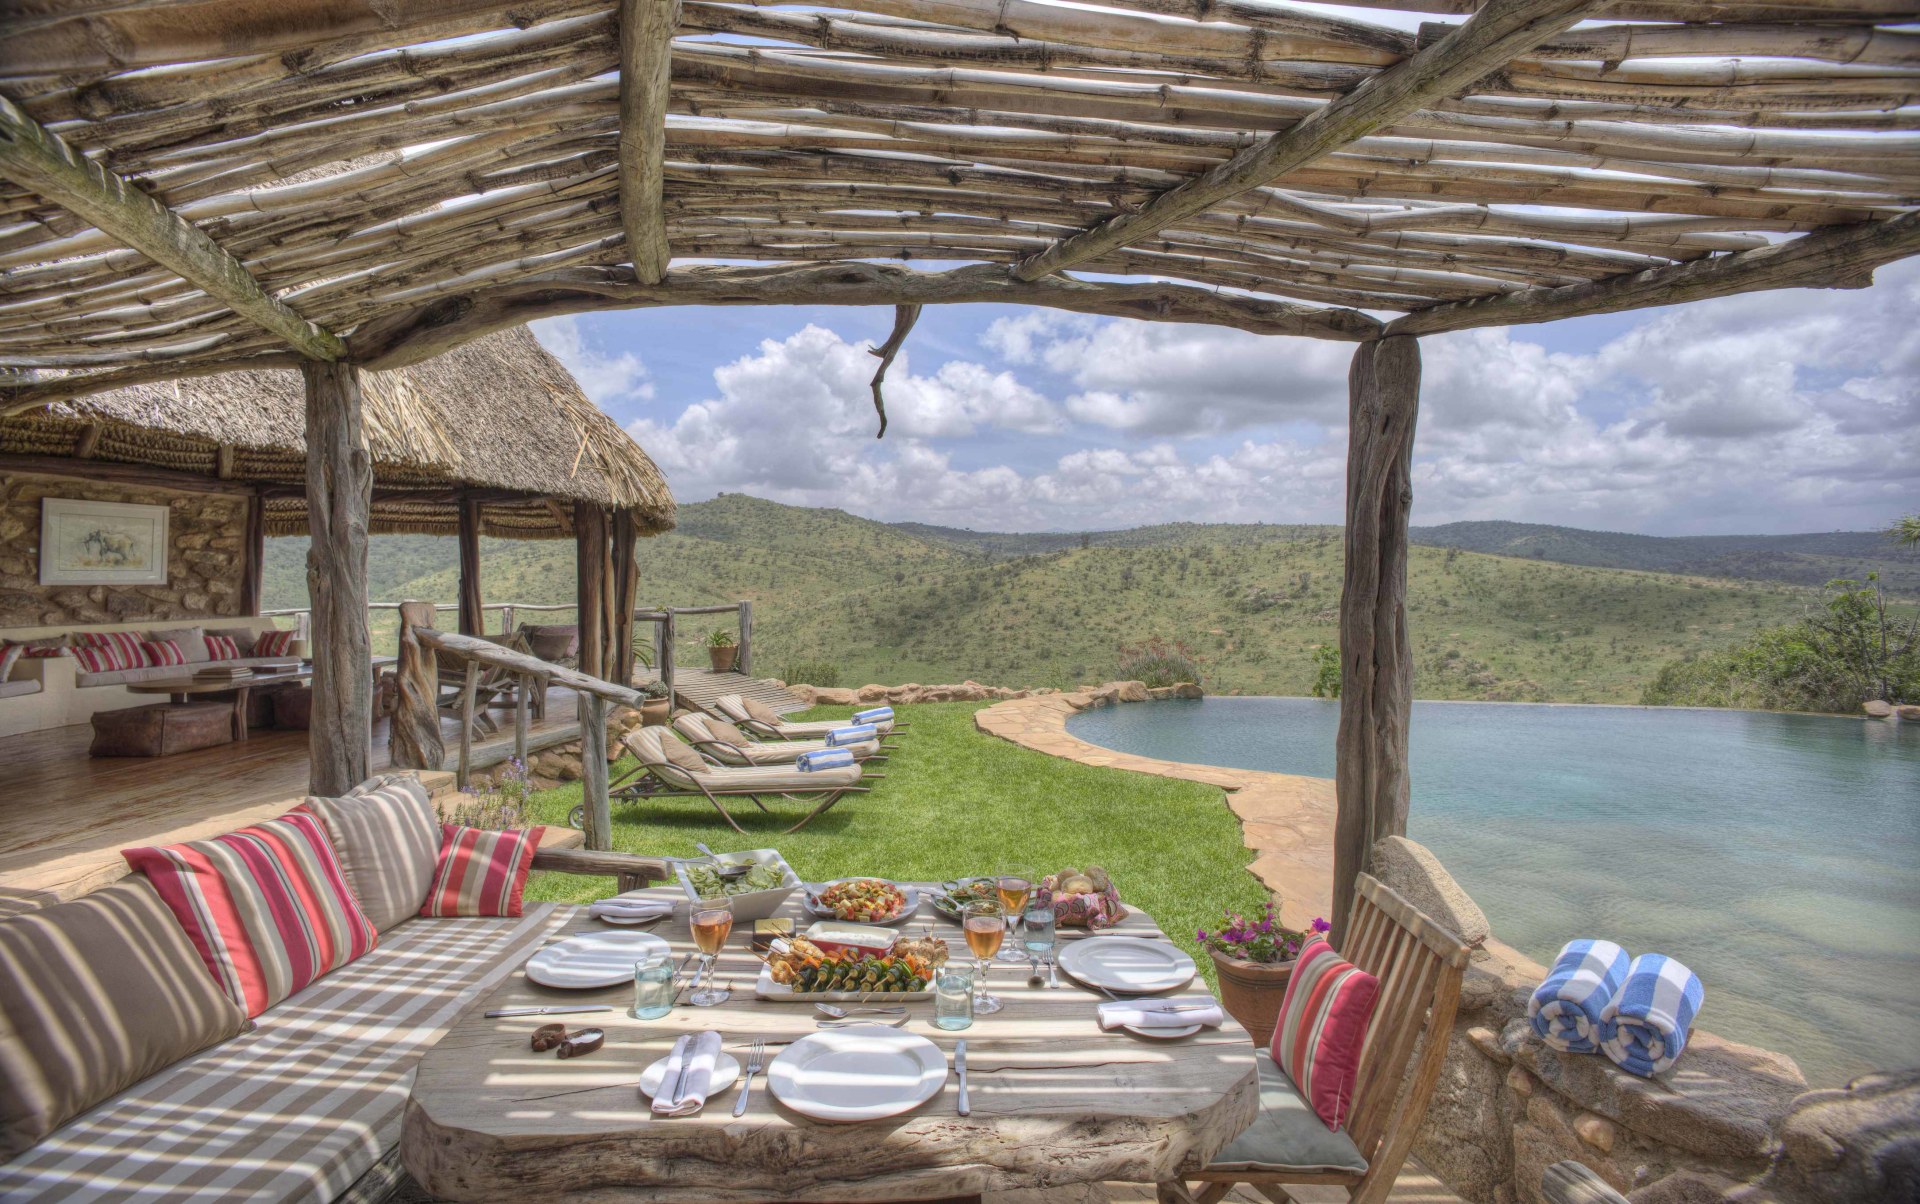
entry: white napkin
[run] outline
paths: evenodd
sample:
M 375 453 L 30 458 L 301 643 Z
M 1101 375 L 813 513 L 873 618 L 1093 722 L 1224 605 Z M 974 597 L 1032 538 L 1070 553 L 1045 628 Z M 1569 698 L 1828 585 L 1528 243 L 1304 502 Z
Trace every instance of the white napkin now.
M 593 917 L 611 917 L 617 919 L 648 919 L 671 915 L 673 908 L 672 903 L 643 897 L 631 893 L 599 900 L 590 904 L 589 911 Z
M 703 1108 L 710 1087 L 714 1065 L 722 1046 L 722 1037 L 717 1031 L 709 1030 L 700 1033 L 683 1035 L 676 1042 L 668 1058 L 659 1092 L 652 1101 L 652 1112 L 659 1116 L 675 1117 L 696 1114 Z M 691 1065 L 681 1094 L 677 1100 L 671 1097 L 680 1076 L 682 1066 L 689 1061 Z
M 1225 1020 L 1221 1008 L 1217 1005 L 1202 1007 L 1195 1010 L 1167 1011 L 1175 1002 L 1187 1006 L 1188 1000 L 1171 1000 L 1166 1002 L 1144 1001 L 1105 1002 L 1098 1006 L 1099 1024 L 1103 1030 L 1125 1027 L 1142 1028 L 1182 1028 L 1198 1025 L 1205 1027 L 1218 1027 Z

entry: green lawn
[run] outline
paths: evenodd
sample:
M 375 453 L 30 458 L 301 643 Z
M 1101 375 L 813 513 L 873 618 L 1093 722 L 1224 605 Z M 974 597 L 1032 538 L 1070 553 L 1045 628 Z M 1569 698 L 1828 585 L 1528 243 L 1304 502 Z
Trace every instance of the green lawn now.
M 776 847 L 802 877 L 813 881 L 867 874 L 904 880 L 942 880 L 1024 865 L 1038 874 L 1093 863 L 1107 868 L 1125 901 L 1146 910 L 1195 956 L 1194 929 L 1213 926 L 1222 908 L 1255 909 L 1266 896 L 1245 867 L 1251 858 L 1219 788 L 1073 763 L 1016 746 L 976 730 L 971 717 L 981 704 L 951 703 L 897 707 L 907 727 L 871 794 L 850 796 L 797 834 L 780 834 L 804 812 L 797 804 L 771 803 L 772 815 L 762 815 L 744 800 L 734 811 L 750 835 L 733 832 L 702 799 L 677 799 L 615 806 L 613 843 L 618 850 L 657 855 L 694 855 L 696 839 L 720 852 Z M 612 881 L 539 873 L 529 884 L 528 897 L 583 902 L 608 894 Z M 562 824 L 581 795 L 576 785 L 537 795 L 532 809 L 540 822 Z

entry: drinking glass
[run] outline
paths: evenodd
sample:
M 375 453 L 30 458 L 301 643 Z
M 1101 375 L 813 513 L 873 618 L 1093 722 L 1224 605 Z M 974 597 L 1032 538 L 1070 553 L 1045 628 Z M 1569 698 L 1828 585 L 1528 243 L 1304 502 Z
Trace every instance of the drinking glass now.
M 1030 958 L 1042 961 L 1051 961 L 1055 944 L 1055 911 L 1051 893 L 1041 889 L 1030 899 L 1022 916 L 1022 943 Z
M 971 1026 L 973 1015 L 973 977 L 967 968 L 950 963 L 938 970 L 934 984 L 934 1024 L 942 1030 L 960 1030 Z
M 975 959 L 975 992 L 972 1009 L 975 1015 L 990 1015 L 1002 1009 L 1003 1004 L 999 999 L 986 993 L 985 982 L 987 972 L 993 958 L 1002 946 L 1006 935 L 1004 910 L 997 901 L 981 900 L 967 905 L 963 914 L 963 927 L 969 948 Z
M 715 957 L 723 946 L 732 928 L 733 918 L 730 899 L 723 896 L 696 899 L 691 909 L 691 928 L 694 941 L 701 957 L 700 971 L 706 973 L 707 985 L 694 991 L 689 997 L 689 1002 L 697 1007 L 715 1006 L 730 998 L 730 990 L 714 987 L 712 980 Z
M 674 967 L 670 955 L 660 954 L 634 964 L 635 1004 L 630 1014 L 633 1018 L 647 1020 L 660 1019 L 670 1014 L 676 992 Z
M 1012 934 L 1034 889 L 1034 880 L 1030 872 L 1024 868 L 1014 867 L 1002 871 L 995 879 L 998 898 L 1005 918 L 1008 935 Z M 1028 960 L 1025 954 L 1016 946 L 1009 944 L 1000 949 L 999 961 L 1014 963 Z

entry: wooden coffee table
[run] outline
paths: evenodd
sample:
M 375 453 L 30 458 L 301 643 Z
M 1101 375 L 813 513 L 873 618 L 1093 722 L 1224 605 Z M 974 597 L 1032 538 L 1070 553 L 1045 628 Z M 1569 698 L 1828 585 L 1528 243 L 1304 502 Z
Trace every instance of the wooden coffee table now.
M 1202 1166 L 1254 1118 L 1257 1102 L 1254 1046 L 1236 1022 L 1171 1042 L 1100 1031 L 1094 1016 L 1101 995 L 1063 979 L 1060 990 L 1028 989 L 1026 967 L 996 965 L 987 983 L 1007 1007 L 959 1033 L 933 1028 L 931 1001 L 912 1002 L 906 1032 L 928 1037 L 950 1057 L 957 1037 L 967 1041 L 971 1116 L 957 1116 L 955 1078 L 921 1107 L 887 1120 L 854 1124 L 820 1123 L 782 1107 L 757 1075 L 745 1116 L 733 1118 L 737 1085 L 690 1118 L 654 1119 L 636 1081 L 684 1033 L 713 1027 L 743 1064 L 752 1038 L 766 1039 L 768 1059 L 815 1028 L 811 1005 L 757 1000 L 753 988 L 760 964 L 748 949 L 750 925 L 741 923 L 718 959 L 718 977 L 731 982 L 733 997 L 715 1008 L 678 1007 L 660 1021 L 631 1019 L 632 986 L 561 992 L 530 983 L 518 971 L 487 998 L 475 1001 L 420 1063 L 403 1125 L 402 1158 L 410 1173 L 435 1196 L 461 1200 L 855 1201 L 948 1199 L 998 1191 L 1104 1181 L 1153 1183 Z M 591 1056 L 565 1061 L 529 1051 L 529 1034 L 548 1020 L 606 1029 L 606 1045 Z M 678 963 L 692 952 L 682 892 L 675 886 L 646 893 L 681 904 L 682 912 L 651 930 L 671 942 Z M 488 1020 L 484 1010 L 513 1006 L 611 1004 L 606 1013 Z M 960 930 L 924 902 L 909 930 L 932 929 L 964 957 Z M 1136 912 L 1118 930 L 1150 940 L 1160 935 L 1151 918 Z M 564 932 L 612 931 L 580 910 Z M 806 927 L 796 895 L 781 912 Z
M 301 663 L 284 669 L 258 670 L 245 676 L 223 680 L 205 680 L 192 677 L 168 678 L 128 684 L 124 687 L 130 692 L 140 694 L 166 694 L 174 703 L 185 703 L 192 697 L 231 694 L 233 705 L 233 739 L 240 743 L 248 739 L 247 709 L 252 689 L 308 681 L 314 673 L 310 663 Z M 376 677 L 382 668 L 397 663 L 397 657 L 377 656 L 371 659 L 371 670 Z

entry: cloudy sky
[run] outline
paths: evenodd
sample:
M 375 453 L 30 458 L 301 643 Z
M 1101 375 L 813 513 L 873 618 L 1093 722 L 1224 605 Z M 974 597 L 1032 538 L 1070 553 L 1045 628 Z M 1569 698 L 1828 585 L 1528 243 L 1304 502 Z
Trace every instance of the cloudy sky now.
M 877 361 L 865 351 L 889 332 L 890 308 L 683 308 L 582 316 L 536 323 L 538 336 L 657 459 L 683 502 L 732 491 L 881 518 L 1005 530 L 1092 530 L 1165 521 L 1338 522 L 1342 511 L 1347 344 L 998 306 L 929 306 L 888 378 L 889 433 L 878 442 L 867 382 Z M 1470 331 L 1423 339 L 1424 377 L 1416 450 L 1414 522 L 1501 518 L 1660 534 L 1790 532 L 1881 527 L 1920 502 L 1920 260 L 1882 268 L 1871 290 L 1778 292 L 1537 326 Z

